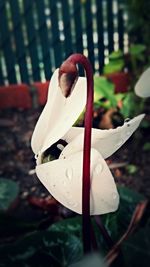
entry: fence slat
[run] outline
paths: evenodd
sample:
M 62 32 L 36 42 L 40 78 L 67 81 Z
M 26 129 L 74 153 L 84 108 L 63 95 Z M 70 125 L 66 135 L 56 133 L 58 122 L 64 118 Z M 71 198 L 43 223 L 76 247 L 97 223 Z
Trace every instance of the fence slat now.
M 64 26 L 64 33 L 65 37 L 64 44 L 65 52 L 64 50 L 65 54 L 65 58 L 66 58 L 71 54 L 73 53 L 72 44 L 71 32 L 70 21 L 69 7 L 68 0 L 63 0 L 62 3 L 63 20 Z
M 86 1 L 85 3 L 86 21 L 86 28 L 87 40 L 88 56 L 89 59 L 91 63 L 93 70 L 93 71 L 95 70 L 94 65 L 94 50 L 93 35 L 92 20 L 91 5 L 91 1 Z
M 126 25 L 124 15 L 125 10 L 123 4 L 124 0 L 39 0 L 35 1 L 29 0 L 0 0 L 0 54 L 2 55 L 0 63 L 0 84 L 12 83 L 16 83 L 20 81 L 24 82 L 39 81 L 45 78 L 49 80 L 54 69 L 60 66 L 64 59 L 68 57 L 72 53 L 83 53 L 87 54 L 94 71 L 99 70 L 101 74 L 103 68 L 106 55 L 119 47 L 122 50 L 127 51 L 128 47 L 128 43 L 124 43 Z M 83 68 L 79 66 L 79 74 L 83 75 Z M 120 39 L 118 42 L 116 38 Z
M 100 69 L 100 73 L 102 73 L 102 69 L 104 65 L 104 38 L 103 34 L 104 30 L 103 25 L 103 17 L 102 13 L 103 15 L 102 8 L 102 1 L 96 0 L 97 10 L 96 16 L 97 22 L 98 39 L 98 59 L 100 68 L 98 69 Z
M 9 1 L 10 5 L 12 18 L 13 26 L 13 31 L 15 39 L 16 47 L 16 58 L 17 62 L 19 65 L 20 73 L 22 82 L 29 82 L 28 75 L 27 65 L 26 58 L 26 51 L 24 43 L 22 31 L 21 26 L 21 17 L 20 15 L 18 2 L 17 0 L 15 1 Z
M 55 67 L 59 67 L 61 65 L 62 61 L 62 49 L 60 40 L 59 36 L 58 19 L 57 9 L 56 0 L 49 0 L 49 4 L 51 12 L 50 14 L 51 20 L 52 40 L 53 38 L 52 43 L 54 49 L 55 61 Z
M 122 9 L 119 8 L 118 13 L 118 26 L 119 40 L 119 47 L 122 51 L 123 49 L 123 36 L 124 30 L 123 17 L 123 13 Z
M 44 1 L 35 1 L 37 8 L 38 17 L 39 23 L 39 34 L 42 47 L 43 60 L 45 75 L 46 79 L 49 80 L 52 74 L 52 67 L 50 57 L 50 43 L 48 37 L 48 31 L 46 23 L 46 18 L 44 10 L 45 8 Z
M 113 17 L 112 4 L 112 0 L 107 0 L 107 12 L 108 28 L 108 40 L 109 38 L 108 45 L 109 53 L 111 53 L 114 49 L 113 33 L 114 32 L 113 21 Z
M 32 67 L 33 79 L 35 81 L 40 81 L 40 75 L 39 62 L 37 48 L 38 44 L 36 40 L 36 32 L 34 24 L 33 15 L 33 6 L 32 1 L 28 0 L 27 0 L 23 2 L 24 6 L 24 14 L 26 25 L 28 40 L 28 44 L 29 52 L 31 60 Z
M 73 0 L 74 12 L 75 29 L 76 42 L 75 43 L 76 51 L 74 52 L 79 53 L 83 53 L 83 48 L 82 33 L 82 29 L 81 14 L 81 5 L 80 0 Z
M 0 85 L 4 85 L 4 81 L 3 76 L 2 67 L 1 60 L 0 63 Z
M 15 69 L 15 60 L 11 45 L 10 40 L 10 34 L 8 26 L 8 22 L 6 14 L 6 2 L 5 0 L 1 0 L 0 3 L 0 25 L 1 43 L 1 47 L 3 50 L 4 55 L 6 63 L 7 73 L 7 75 L 9 83 L 15 83 L 17 82 L 16 78 Z

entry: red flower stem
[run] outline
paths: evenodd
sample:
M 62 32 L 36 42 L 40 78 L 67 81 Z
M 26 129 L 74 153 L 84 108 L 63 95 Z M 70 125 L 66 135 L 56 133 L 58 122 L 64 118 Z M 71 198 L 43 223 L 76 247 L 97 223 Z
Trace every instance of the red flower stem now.
M 88 254 L 91 250 L 91 231 L 90 210 L 90 163 L 91 141 L 91 130 L 92 126 L 93 108 L 93 72 L 90 63 L 86 57 L 81 54 L 73 54 L 66 60 L 69 62 L 75 64 L 81 64 L 83 67 L 85 71 L 87 82 L 87 96 L 86 109 L 84 123 L 85 127 L 84 138 L 83 161 L 83 174 L 82 195 L 82 211 L 83 217 L 82 215 L 83 231 L 83 244 L 84 252 Z

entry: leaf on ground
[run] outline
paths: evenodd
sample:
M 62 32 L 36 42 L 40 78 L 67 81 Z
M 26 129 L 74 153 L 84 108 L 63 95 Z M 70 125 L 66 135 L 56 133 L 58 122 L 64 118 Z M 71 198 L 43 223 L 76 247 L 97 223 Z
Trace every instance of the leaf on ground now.
M 33 266 L 41 267 L 42 266 L 47 267 L 51 267 L 55 266 L 60 267 L 66 267 L 73 263 L 74 263 L 80 260 L 83 254 L 82 249 L 82 244 L 80 240 L 76 236 L 69 234 L 65 232 L 55 231 L 45 230 L 47 231 L 36 232 L 32 234 L 28 235 L 24 238 L 15 243 L 10 245 L 2 246 L 0 248 L 1 261 L 0 266 L 19 266 L 24 267 L 28 265 Z
M 120 238 L 126 230 L 129 224 L 133 214 L 134 209 L 135 209 L 137 204 L 140 202 L 145 200 L 145 197 L 142 195 L 124 186 L 118 186 L 118 190 L 120 197 L 120 202 L 119 209 L 115 212 L 104 215 L 101 216 L 102 219 L 106 228 L 111 236 L 111 237 L 115 242 L 120 239 Z
M 106 257 L 107 261 L 109 264 L 109 265 L 115 260 L 118 255 L 119 257 L 119 253 L 121 249 L 122 244 L 124 243 L 135 230 L 138 226 L 142 218 L 148 203 L 147 201 L 142 201 L 144 202 L 139 203 L 136 207 L 130 222 L 128 227 L 126 231 L 117 242 L 109 252 Z M 137 244 L 134 245 L 137 246 Z
M 49 228 L 50 231 L 66 232 L 70 234 L 75 235 L 79 237 L 81 237 L 82 227 L 82 220 L 81 216 L 75 216 L 75 217 L 67 219 L 65 219 L 61 221 L 51 225 Z
M 125 241 L 122 247 L 123 252 L 124 256 L 125 264 L 126 267 L 130 266 L 139 267 L 143 266 L 145 267 L 149 267 L 150 259 L 150 228 L 148 227 L 146 228 L 142 228 L 137 232 L 132 235 L 129 239 Z
M 0 211 L 7 211 L 16 199 L 19 193 L 19 187 L 17 183 L 9 179 L 1 178 L 0 179 Z

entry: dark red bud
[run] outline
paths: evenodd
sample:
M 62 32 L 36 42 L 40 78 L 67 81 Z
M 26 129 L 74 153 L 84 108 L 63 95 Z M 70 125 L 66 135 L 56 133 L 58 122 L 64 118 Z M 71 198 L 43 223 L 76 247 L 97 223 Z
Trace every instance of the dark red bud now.
M 74 88 L 75 85 L 78 78 L 78 71 L 76 65 L 70 62 L 66 61 L 61 65 L 61 66 L 59 70 L 59 85 L 61 89 L 63 95 L 67 98 L 71 93 Z

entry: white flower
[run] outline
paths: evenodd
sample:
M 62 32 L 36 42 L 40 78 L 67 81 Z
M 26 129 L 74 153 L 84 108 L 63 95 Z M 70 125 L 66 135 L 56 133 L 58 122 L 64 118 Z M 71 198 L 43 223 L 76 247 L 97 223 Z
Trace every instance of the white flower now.
M 141 97 L 145 98 L 150 96 L 150 67 L 143 72 L 135 86 L 135 93 L 140 97 Z
M 33 134 L 31 144 L 33 151 L 37 157 L 37 163 L 36 170 L 37 176 L 51 194 L 55 198 L 66 207 L 80 214 L 82 213 L 82 180 L 83 144 L 84 128 L 72 127 L 72 126 L 84 109 L 86 101 L 86 79 L 81 77 L 80 76 L 71 95 L 67 99 L 63 96 L 58 84 L 58 68 L 52 76 L 49 88 L 48 99 L 44 109 L 38 121 Z M 106 130 L 92 129 L 91 152 L 91 182 L 90 205 L 90 215 L 107 213 L 117 210 L 119 203 L 119 197 L 113 177 L 104 159 L 108 158 L 112 154 L 121 147 L 137 128 L 144 116 L 144 114 L 142 114 L 129 121 L 124 123 L 124 125 L 115 129 Z M 41 159 L 43 152 L 60 139 L 64 140 L 69 144 L 62 149 L 62 151 L 58 159 L 42 164 Z

